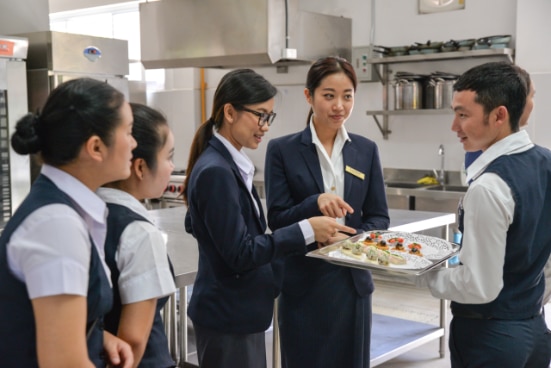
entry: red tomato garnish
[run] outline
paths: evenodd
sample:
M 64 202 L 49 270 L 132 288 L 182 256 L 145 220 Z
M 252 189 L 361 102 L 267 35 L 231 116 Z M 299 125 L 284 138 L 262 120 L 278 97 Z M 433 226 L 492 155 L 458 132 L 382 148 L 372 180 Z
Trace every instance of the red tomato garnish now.
M 420 249 L 422 248 L 421 244 L 417 243 L 412 243 L 408 245 L 408 248 L 412 249 L 415 248 Z

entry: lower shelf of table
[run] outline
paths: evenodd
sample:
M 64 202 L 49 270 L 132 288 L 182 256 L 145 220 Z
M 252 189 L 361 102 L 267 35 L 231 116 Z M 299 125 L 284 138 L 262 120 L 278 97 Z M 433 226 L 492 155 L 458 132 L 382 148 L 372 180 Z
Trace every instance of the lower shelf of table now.
M 444 336 L 445 332 L 444 328 L 429 324 L 398 318 L 377 314 L 373 314 L 372 319 L 371 354 L 371 367 L 379 365 L 404 353 L 428 342 Z

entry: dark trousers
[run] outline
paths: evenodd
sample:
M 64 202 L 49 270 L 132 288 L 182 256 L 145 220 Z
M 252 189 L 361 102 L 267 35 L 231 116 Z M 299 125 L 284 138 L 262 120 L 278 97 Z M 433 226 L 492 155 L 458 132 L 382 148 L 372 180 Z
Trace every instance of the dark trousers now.
M 547 328 L 543 315 L 528 319 L 520 320 L 474 319 L 454 316 L 451 322 L 449 344 L 452 368 L 496 367 L 505 368 L 548 368 L 551 360 L 551 332 Z
M 194 324 L 194 330 L 196 338 L 199 367 L 204 368 L 267 368 L 266 357 L 265 336 L 264 332 L 253 334 L 230 334 L 214 331 Z

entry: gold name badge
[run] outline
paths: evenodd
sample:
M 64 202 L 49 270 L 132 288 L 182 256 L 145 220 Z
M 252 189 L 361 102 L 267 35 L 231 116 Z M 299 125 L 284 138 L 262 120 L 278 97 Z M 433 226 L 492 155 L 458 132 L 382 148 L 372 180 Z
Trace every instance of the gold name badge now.
M 365 176 L 365 174 L 347 165 L 346 164 L 345 171 L 347 172 L 363 180 L 364 180 Z

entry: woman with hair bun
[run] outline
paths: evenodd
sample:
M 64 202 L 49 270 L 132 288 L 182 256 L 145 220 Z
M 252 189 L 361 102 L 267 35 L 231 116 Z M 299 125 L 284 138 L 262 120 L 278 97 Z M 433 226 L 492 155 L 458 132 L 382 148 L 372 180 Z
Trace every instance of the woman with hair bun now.
M 40 116 L 30 114 L 20 119 L 11 138 L 12 147 L 19 154 L 38 153 L 44 164 L 28 195 L 10 219 L 0 237 L 0 343 L 0 367 L 104 367 L 108 364 L 120 367 L 132 367 L 133 357 L 129 345 L 103 330 L 103 316 L 111 309 L 112 295 L 107 266 L 103 260 L 107 210 L 106 205 L 94 192 L 105 183 L 127 178 L 130 174 L 132 150 L 137 144 L 132 136 L 132 115 L 130 107 L 120 92 L 104 82 L 87 78 L 79 78 L 61 84 L 49 95 Z

